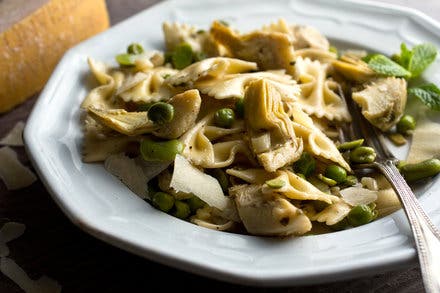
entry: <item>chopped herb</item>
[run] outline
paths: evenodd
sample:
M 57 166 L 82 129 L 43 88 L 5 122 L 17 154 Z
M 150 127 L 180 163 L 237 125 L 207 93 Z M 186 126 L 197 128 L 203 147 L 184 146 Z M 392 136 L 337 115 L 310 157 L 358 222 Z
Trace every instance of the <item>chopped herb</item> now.
M 440 111 L 440 89 L 434 84 L 430 83 L 428 84 L 422 85 L 417 87 L 413 87 L 408 89 L 408 94 L 409 94 L 416 97 L 432 110 L 439 111 Z
M 408 78 L 411 77 L 411 73 L 401 66 L 387 57 L 383 55 L 379 54 L 375 54 L 374 56 L 371 56 L 368 62 L 368 66 L 376 72 L 387 76 L 392 76 Z

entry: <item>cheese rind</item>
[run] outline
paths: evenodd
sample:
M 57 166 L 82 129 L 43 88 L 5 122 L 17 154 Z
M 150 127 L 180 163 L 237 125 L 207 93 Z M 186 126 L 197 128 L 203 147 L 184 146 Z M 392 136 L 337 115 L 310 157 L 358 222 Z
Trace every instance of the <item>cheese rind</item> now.
M 49 77 L 53 69 L 66 50 L 77 43 L 108 28 L 109 24 L 109 19 L 106 7 L 105 0 L 51 0 L 34 12 L 4 31 L 0 33 L 0 81 L 0 113 L 7 111 L 19 104 L 41 89 Z

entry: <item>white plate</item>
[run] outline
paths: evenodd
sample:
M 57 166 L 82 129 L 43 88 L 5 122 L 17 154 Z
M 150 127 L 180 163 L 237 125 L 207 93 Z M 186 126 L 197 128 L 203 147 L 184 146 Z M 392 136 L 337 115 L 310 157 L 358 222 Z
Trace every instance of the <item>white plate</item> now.
M 90 76 L 86 61 L 87 56 L 112 63 L 115 55 L 124 51 L 129 42 L 138 41 L 152 49 L 163 49 L 162 22 L 168 20 L 195 24 L 207 28 L 213 19 L 223 19 L 244 31 L 256 28 L 282 17 L 289 21 L 315 26 L 337 44 L 368 48 L 388 54 L 398 51 L 402 40 L 411 46 L 423 42 L 430 42 L 440 48 L 440 25 L 422 14 L 408 9 L 357 1 L 308 1 L 223 0 L 219 1 L 176 0 L 162 3 L 146 10 L 101 34 L 82 43 L 68 51 L 57 67 L 35 106 L 26 126 L 24 136 L 28 152 L 40 176 L 55 200 L 71 221 L 87 232 L 104 241 L 152 260 L 177 268 L 217 279 L 244 284 L 271 286 L 280 286 L 318 283 L 351 278 L 406 266 L 416 261 L 414 245 L 406 219 L 402 211 L 358 228 L 329 234 L 285 239 L 273 239 L 213 231 L 183 221 L 156 210 L 133 194 L 121 183 L 104 170 L 102 164 L 84 164 L 81 160 L 81 134 L 79 120 L 79 106 L 90 88 Z M 436 224 L 440 223 L 439 179 L 433 185 L 424 188 L 421 203 Z M 438 59 L 426 74 L 432 82 L 440 83 L 440 67 Z

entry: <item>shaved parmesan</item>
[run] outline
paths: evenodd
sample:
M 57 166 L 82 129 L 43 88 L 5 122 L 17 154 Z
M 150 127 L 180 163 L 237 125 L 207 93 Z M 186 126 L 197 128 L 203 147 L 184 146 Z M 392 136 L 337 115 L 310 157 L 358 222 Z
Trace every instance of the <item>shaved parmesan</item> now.
M 44 276 L 37 280 L 30 279 L 26 272 L 14 261 L 10 258 L 2 257 L 0 260 L 0 271 L 14 282 L 27 293 L 56 293 L 61 292 L 61 287 L 59 283 L 54 280 Z
M 25 229 L 25 225 L 20 223 L 13 222 L 9 222 L 4 224 L 0 230 L 0 257 L 3 257 L 9 255 L 9 249 L 6 243 L 15 239 L 19 237 L 24 233 Z
M 433 122 L 427 119 L 425 119 L 419 122 L 413 134 L 412 142 L 407 159 L 407 163 L 418 163 L 425 160 L 430 159 L 434 157 L 439 158 L 440 156 L 440 145 L 436 142 L 440 140 L 440 123 Z
M 38 179 L 33 172 L 28 168 L 26 167 L 18 160 L 17 155 L 11 148 L 7 147 L 2 147 L 0 150 L 0 177 L 6 185 L 7 189 L 12 190 L 20 189 L 26 187 L 30 185 Z
M 377 197 L 377 191 L 374 191 L 360 187 L 349 187 L 344 189 L 340 190 L 340 193 L 343 198 L 345 202 L 353 206 L 372 203 L 372 202 L 376 201 Z
M 122 153 L 120 154 L 109 156 L 105 161 L 105 168 L 112 174 L 117 177 L 133 192 L 140 197 L 144 199 L 148 198 L 147 182 L 167 168 L 171 162 L 147 162 L 140 158 L 131 159 Z
M 23 141 L 22 136 L 24 128 L 25 125 L 23 121 L 20 121 L 16 123 L 16 124 L 8 134 L 0 140 L 0 145 L 15 146 L 23 146 Z
M 230 199 L 225 196 L 219 183 L 215 178 L 204 173 L 192 165 L 181 155 L 176 155 L 174 163 L 174 170 L 170 185 L 174 189 L 179 192 L 191 193 L 198 197 L 209 205 L 217 208 L 222 211 L 230 207 Z

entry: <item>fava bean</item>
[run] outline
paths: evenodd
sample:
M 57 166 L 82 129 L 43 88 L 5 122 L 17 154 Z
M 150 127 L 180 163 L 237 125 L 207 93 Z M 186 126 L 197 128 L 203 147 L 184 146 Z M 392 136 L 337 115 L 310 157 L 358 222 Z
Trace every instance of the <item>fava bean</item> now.
M 435 158 L 430 159 L 414 164 L 404 164 L 400 167 L 400 171 L 404 177 L 406 181 L 410 182 L 414 182 L 419 180 L 433 176 L 440 173 L 440 160 Z
M 321 174 L 318 174 L 318 178 L 327 185 L 330 186 L 335 186 L 337 183 L 338 182 L 333 179 L 326 177 Z
M 183 145 L 180 141 L 176 140 L 160 141 L 155 141 L 151 139 L 147 138 L 142 141 L 140 145 L 140 152 L 144 160 L 149 161 L 173 161 L 176 155 L 176 154 L 180 154 L 183 150 Z
M 265 182 L 270 188 L 276 189 L 283 188 L 281 187 L 285 186 L 286 182 L 280 179 L 274 178 L 276 179 L 272 179 Z
M 126 66 L 131 66 L 135 65 L 136 57 L 136 55 L 130 54 L 120 54 L 115 57 L 117 62 L 121 65 Z
M 359 139 L 357 140 L 346 142 L 343 143 L 338 146 L 338 150 L 343 151 L 353 149 L 359 147 L 363 144 L 364 140 L 365 139 Z
M 347 173 L 345 169 L 337 165 L 330 165 L 326 167 L 324 175 L 326 177 L 334 180 L 338 183 L 344 183 L 347 177 Z
M 376 154 L 374 149 L 370 147 L 360 146 L 350 151 L 350 161 L 354 162 L 355 163 L 373 163 L 376 157 Z

